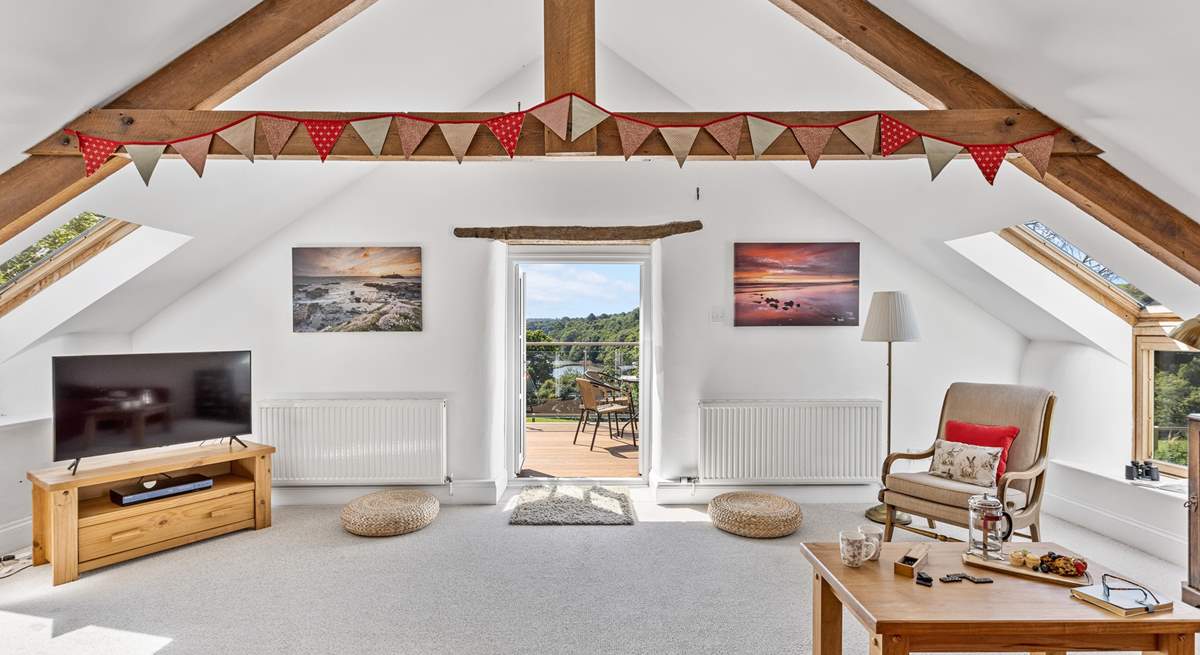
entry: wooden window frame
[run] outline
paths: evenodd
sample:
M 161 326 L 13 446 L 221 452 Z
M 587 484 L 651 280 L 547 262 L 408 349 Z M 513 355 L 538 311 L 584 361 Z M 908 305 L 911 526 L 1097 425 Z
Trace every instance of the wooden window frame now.
M 139 225 L 112 218 L 104 218 L 80 238 L 66 245 L 50 256 L 23 273 L 12 285 L 0 292 L 0 319 L 95 256 L 137 229 Z
M 1154 353 L 1160 351 L 1199 352 L 1167 336 L 1171 329 L 1180 322 L 1176 316 L 1174 320 L 1160 318 L 1143 321 L 1134 326 L 1133 375 L 1133 405 L 1134 433 L 1132 458 L 1139 461 L 1151 460 L 1157 464 L 1162 474 L 1174 477 L 1187 478 L 1188 466 L 1153 459 L 1153 415 Z

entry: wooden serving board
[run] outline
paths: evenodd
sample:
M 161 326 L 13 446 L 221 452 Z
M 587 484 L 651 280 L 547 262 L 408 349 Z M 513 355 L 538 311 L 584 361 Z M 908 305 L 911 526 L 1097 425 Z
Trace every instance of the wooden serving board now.
M 1025 566 L 1018 567 L 1006 562 L 987 560 L 964 552 L 961 557 L 964 564 L 1010 575 L 1071 587 L 1080 587 L 1092 584 L 1087 575 L 1073 578 L 1050 573 L 1041 572 Z

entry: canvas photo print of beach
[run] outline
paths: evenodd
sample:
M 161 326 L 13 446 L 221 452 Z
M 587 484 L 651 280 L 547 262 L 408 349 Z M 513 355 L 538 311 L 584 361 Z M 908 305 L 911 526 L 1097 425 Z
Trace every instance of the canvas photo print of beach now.
M 422 255 L 420 247 L 297 247 L 292 250 L 293 280 L 293 332 L 409 332 L 422 330 Z
M 734 322 L 735 326 L 854 326 L 859 324 L 859 243 L 734 243 Z

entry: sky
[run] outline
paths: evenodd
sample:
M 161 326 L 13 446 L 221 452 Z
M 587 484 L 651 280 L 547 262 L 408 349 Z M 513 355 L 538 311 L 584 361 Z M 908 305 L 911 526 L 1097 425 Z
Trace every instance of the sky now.
M 293 247 L 293 275 L 307 277 L 362 276 L 378 277 L 389 274 L 397 274 L 407 276 L 421 276 L 421 249 L 416 247 Z
M 858 280 L 859 271 L 859 244 L 855 243 L 736 243 L 735 248 L 735 284 L 812 284 L 845 282 Z
M 639 305 L 640 267 L 635 264 L 557 264 L 522 264 L 521 269 L 526 275 L 526 318 L 585 317 L 589 314 L 612 314 L 636 309 Z

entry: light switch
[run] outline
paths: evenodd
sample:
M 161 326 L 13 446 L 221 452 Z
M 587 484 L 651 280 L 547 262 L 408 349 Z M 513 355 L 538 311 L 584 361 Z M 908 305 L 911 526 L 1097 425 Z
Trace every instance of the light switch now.
M 725 323 L 727 318 L 726 309 L 722 306 L 712 306 L 710 312 L 710 321 L 713 323 Z

